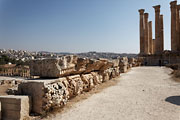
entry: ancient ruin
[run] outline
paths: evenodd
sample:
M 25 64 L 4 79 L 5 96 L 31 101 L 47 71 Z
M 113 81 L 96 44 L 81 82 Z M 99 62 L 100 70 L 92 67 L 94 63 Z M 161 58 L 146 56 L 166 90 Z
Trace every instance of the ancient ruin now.
M 6 64 L 4 65 L 0 65 L 0 76 L 18 76 L 28 78 L 30 77 L 30 71 L 29 66 L 24 66 L 20 65 L 18 66 L 15 64 Z
M 140 9 L 139 11 L 140 15 L 140 52 L 139 56 L 144 57 L 144 65 L 159 65 L 174 64 L 180 62 L 180 55 L 179 50 L 180 46 L 180 36 L 179 38 L 180 29 L 179 24 L 180 26 L 179 15 L 179 7 L 180 5 L 177 5 L 177 1 L 172 1 L 171 3 L 170 1 L 171 15 L 171 51 L 164 51 L 164 27 L 163 16 L 164 15 L 160 14 L 160 10 L 161 6 L 159 5 L 153 6 L 153 7 L 155 11 L 155 38 L 153 41 L 152 34 L 152 24 L 151 20 L 149 23 L 149 27 L 147 24 L 148 20 L 148 13 L 144 13 L 145 10 L 144 9 Z
M 30 61 L 30 73 L 32 78 L 35 78 L 32 76 L 39 76 L 40 79 L 27 79 L 18 80 L 14 79 L 8 80 L 0 80 L 0 84 L 10 84 L 13 88 L 8 90 L 9 94 L 14 96 L 0 96 L 0 102 L 2 105 L 2 118 L 4 119 L 8 118 L 9 119 L 13 118 L 15 114 L 19 114 L 16 119 L 21 119 L 28 118 L 30 113 L 34 113 L 39 115 L 43 115 L 55 108 L 59 108 L 65 106 L 70 99 L 85 92 L 87 92 L 94 88 L 94 87 L 110 80 L 119 77 L 120 73 L 124 73 L 128 71 L 132 67 L 136 67 L 142 65 L 142 58 L 129 58 L 125 57 L 111 60 L 105 59 L 96 59 L 82 58 L 72 55 L 67 56 L 63 56 L 59 58 L 55 59 L 51 59 L 37 60 Z M 9 106 L 9 104 L 15 104 L 18 99 L 17 109 L 13 106 Z M 24 108 L 24 105 L 29 106 L 24 109 L 18 109 L 18 107 Z M 11 115 L 6 111 L 11 109 Z M 12 102 L 6 102 L 10 100 Z
M 148 13 L 144 13 L 145 10 L 144 9 L 140 9 L 139 11 L 140 15 L 140 55 L 151 55 L 155 53 L 156 54 L 162 53 L 164 49 L 164 39 L 163 34 L 164 36 L 163 29 L 163 15 L 160 15 L 160 5 L 152 7 L 155 9 L 155 40 L 153 40 L 152 35 L 152 21 L 148 21 L 148 17 L 149 15 Z
M 164 27 L 163 16 L 160 12 L 161 5 L 153 6 L 155 13 L 155 39 L 153 39 L 153 22 L 149 20 L 149 13 L 145 13 L 144 9 L 139 9 L 140 19 L 140 53 L 137 58 L 119 57 L 115 59 L 106 59 L 102 58 L 94 59 L 79 57 L 74 55 L 70 55 L 62 56 L 55 58 L 40 59 L 30 60 L 28 66 L 4 65 L 0 66 L 0 75 L 5 76 L 11 76 L 25 77 L 20 79 L 16 78 L 6 78 L 0 79 L 0 85 L 8 85 L 12 87 L 7 90 L 7 96 L 0 96 L 0 119 L 21 120 L 30 119 L 30 114 L 42 116 L 56 108 L 62 108 L 67 104 L 69 100 L 83 93 L 88 92 L 108 81 L 119 77 L 121 73 L 126 73 L 130 68 L 145 65 L 165 65 L 169 64 L 180 63 L 180 14 L 179 16 L 180 5 L 177 5 L 177 1 L 170 2 L 171 10 L 171 51 L 164 51 Z M 140 92 L 145 92 L 144 89 Z

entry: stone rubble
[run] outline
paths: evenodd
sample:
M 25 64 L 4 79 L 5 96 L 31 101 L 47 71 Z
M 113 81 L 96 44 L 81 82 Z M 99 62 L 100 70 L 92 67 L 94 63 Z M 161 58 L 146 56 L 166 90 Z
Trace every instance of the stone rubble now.
M 28 95 L 32 97 L 32 110 L 33 112 L 41 115 L 57 107 L 63 107 L 68 101 L 70 99 L 84 92 L 87 92 L 94 88 L 95 86 L 112 79 L 118 77 L 122 73 L 126 72 L 130 68 L 130 64 L 133 66 L 139 66 L 138 60 L 134 59 L 128 60 L 128 58 L 126 57 L 115 59 L 116 60 L 98 59 L 99 60 L 84 58 L 79 58 L 75 56 L 63 56 L 62 58 L 56 59 L 49 59 L 32 61 L 30 67 L 32 75 L 39 76 L 42 78 L 56 78 L 58 79 L 29 80 L 31 81 L 22 82 L 18 87 L 18 95 Z M 36 73 L 36 69 L 38 69 L 37 71 Z
M 123 73 L 127 72 L 128 68 L 128 63 L 129 65 L 128 60 L 128 58 L 126 57 L 122 57 L 124 58 L 120 58 L 120 64 L 119 62 L 120 72 Z

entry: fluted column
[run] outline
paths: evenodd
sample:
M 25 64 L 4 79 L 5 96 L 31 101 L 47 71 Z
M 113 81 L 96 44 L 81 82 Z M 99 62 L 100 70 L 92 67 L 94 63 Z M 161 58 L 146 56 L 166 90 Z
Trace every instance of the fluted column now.
M 148 13 L 145 13 L 144 16 L 145 30 L 144 29 L 145 33 L 145 45 L 144 43 L 145 47 L 145 54 L 149 54 L 149 38 L 148 31 L 149 33 L 148 26 L 148 15 L 149 17 Z
M 144 12 L 145 10 L 144 9 L 140 9 L 139 11 L 140 15 L 140 54 L 144 54 L 145 52 L 145 50 L 144 45 L 145 47 L 144 42 L 145 37 L 144 34 Z
M 172 1 L 171 3 L 170 1 L 171 11 L 171 50 L 173 51 L 177 51 L 177 1 Z
M 159 25 L 160 19 L 160 7 L 162 6 L 158 5 L 157 6 L 153 6 L 153 7 L 155 10 L 155 44 L 154 42 L 155 46 L 154 49 L 155 47 L 154 52 L 157 54 L 161 52 L 159 49 L 160 44 L 159 46 L 160 41 L 159 43 L 160 37 L 160 23 Z
M 149 34 L 148 32 L 149 36 L 149 53 L 152 54 L 153 54 L 153 45 L 152 32 L 152 21 L 149 21 L 148 25 L 149 29 Z
M 164 50 L 164 29 L 163 25 L 164 25 L 163 19 L 163 15 L 160 15 L 160 35 L 159 46 L 160 44 L 159 48 L 160 52 L 163 52 Z

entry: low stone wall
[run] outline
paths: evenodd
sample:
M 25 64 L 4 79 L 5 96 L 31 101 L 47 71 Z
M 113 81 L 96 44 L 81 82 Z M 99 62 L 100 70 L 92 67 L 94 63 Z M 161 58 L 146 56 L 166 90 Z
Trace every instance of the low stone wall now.
M 40 80 L 30 80 L 22 83 L 18 85 L 18 94 L 21 95 L 28 95 L 32 97 L 32 112 L 40 114 L 43 114 L 49 111 L 54 108 L 65 106 L 69 99 L 70 99 L 84 92 L 88 92 L 89 91 L 97 85 L 110 80 L 119 76 L 121 72 L 125 72 L 130 68 L 129 66 L 128 57 L 113 60 L 109 60 L 103 59 L 95 60 L 84 58 L 79 58 L 75 56 L 65 56 L 59 59 L 47 59 L 40 61 L 39 60 L 33 61 L 32 60 L 30 68 L 31 70 L 31 74 L 36 76 L 40 76 L 42 78 L 46 77 L 47 78 L 54 78 L 58 77 L 57 79 L 53 79 L 49 80 L 50 79 Z M 134 65 L 136 61 L 134 60 Z
M 118 69 L 117 71 L 114 69 L 108 69 L 102 73 L 94 72 L 88 73 L 90 74 L 74 75 L 65 77 L 57 79 L 51 80 L 41 80 L 43 81 L 36 80 L 28 81 L 21 83 L 18 87 L 18 94 L 23 95 L 28 95 L 32 97 L 32 112 L 34 113 L 43 114 L 49 111 L 54 108 L 59 107 L 66 105 L 66 104 L 70 98 L 72 98 L 84 92 L 88 92 L 89 91 L 97 85 L 107 81 L 118 76 L 119 76 Z

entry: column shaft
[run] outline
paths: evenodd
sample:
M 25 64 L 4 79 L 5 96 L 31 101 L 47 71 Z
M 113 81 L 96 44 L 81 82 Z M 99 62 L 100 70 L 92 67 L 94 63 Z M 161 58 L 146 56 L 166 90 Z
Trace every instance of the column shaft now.
M 149 39 L 148 30 L 149 32 L 148 27 L 148 13 L 146 13 L 144 14 L 145 28 L 145 54 L 149 54 Z
M 157 54 L 161 52 L 159 48 L 160 44 L 159 46 L 160 34 L 160 22 L 159 24 L 160 20 L 160 5 L 156 5 L 158 6 L 153 6 L 153 7 L 155 10 L 155 39 L 154 43 L 155 41 L 154 45 L 155 44 L 154 48 L 154 52 Z
M 153 54 L 153 45 L 152 32 L 152 21 L 149 21 L 149 34 L 148 32 L 149 36 L 149 53 L 152 54 Z
M 139 11 L 140 15 L 140 54 L 144 54 L 145 52 L 145 50 L 144 45 L 145 47 L 144 42 L 145 37 L 144 34 L 144 9 L 140 9 Z
M 176 22 L 177 26 L 177 35 L 176 33 L 177 37 L 177 49 L 180 53 L 180 5 L 177 5 L 177 24 Z
M 160 44 L 159 48 L 160 52 L 163 52 L 164 50 L 164 29 L 163 24 L 164 26 L 163 19 L 163 15 L 160 15 L 160 35 L 159 46 Z
M 170 3 L 171 7 L 171 50 L 173 51 L 177 51 L 177 1 L 173 1 Z
M 153 45 L 152 54 L 156 53 L 155 52 L 155 39 L 153 39 Z

